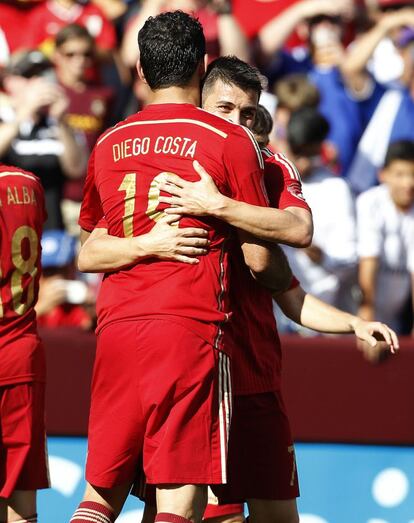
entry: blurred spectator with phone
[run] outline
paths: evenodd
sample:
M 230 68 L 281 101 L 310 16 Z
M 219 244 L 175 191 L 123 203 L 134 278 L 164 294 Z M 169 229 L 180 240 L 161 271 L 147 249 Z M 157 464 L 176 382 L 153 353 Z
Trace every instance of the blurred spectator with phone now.
M 93 327 L 94 318 L 90 311 L 94 303 L 93 296 L 86 283 L 76 278 L 76 270 L 75 263 L 77 239 L 63 231 L 56 230 L 45 232 L 41 240 L 42 248 L 42 264 L 43 272 L 40 282 L 39 298 L 36 309 L 39 325 L 52 328 L 62 326 L 76 326 L 87 330 Z
M 69 102 L 63 88 L 57 84 L 52 65 L 44 55 L 37 50 L 15 54 L 12 58 L 10 64 L 3 77 L 3 87 L 5 92 L 2 96 L 0 107 L 0 160 L 5 163 L 14 165 L 35 173 L 40 179 L 44 188 L 48 218 L 44 229 L 54 229 L 63 227 L 62 215 L 60 206 L 63 186 L 65 178 L 79 178 L 84 172 L 87 160 L 86 149 L 76 139 L 74 132 L 66 123 L 65 115 Z

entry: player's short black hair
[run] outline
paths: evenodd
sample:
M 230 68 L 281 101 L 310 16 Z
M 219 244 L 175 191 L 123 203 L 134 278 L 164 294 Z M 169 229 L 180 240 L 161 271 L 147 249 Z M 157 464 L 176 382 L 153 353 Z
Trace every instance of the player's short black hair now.
M 183 87 L 188 84 L 204 57 L 206 44 L 202 26 L 197 19 L 181 11 L 165 12 L 157 16 L 148 18 L 138 35 L 138 41 L 140 53 L 140 61 L 146 79 L 151 89 L 155 90 L 174 86 Z
M 262 78 L 258 69 L 241 60 L 235 56 L 222 56 L 210 63 L 207 69 L 203 82 L 202 88 L 203 98 L 215 84 L 219 80 L 228 85 L 235 85 L 244 91 L 249 90 L 256 92 L 259 98 L 262 91 Z
M 326 138 L 329 132 L 330 127 L 328 122 L 326 119 L 316 108 L 307 108 L 301 109 L 292 113 L 287 128 L 287 137 L 289 145 L 293 153 L 297 154 L 300 153 L 309 146 L 321 144 Z
M 414 141 L 410 140 L 400 140 L 390 144 L 387 151 L 384 163 L 384 167 L 388 167 L 393 161 L 401 160 L 410 162 L 414 162 Z
M 257 141 L 261 147 L 265 147 L 269 142 L 269 136 L 272 130 L 273 126 L 273 120 L 271 115 L 267 109 L 263 106 L 259 104 L 257 110 L 251 131 L 253 132 Z

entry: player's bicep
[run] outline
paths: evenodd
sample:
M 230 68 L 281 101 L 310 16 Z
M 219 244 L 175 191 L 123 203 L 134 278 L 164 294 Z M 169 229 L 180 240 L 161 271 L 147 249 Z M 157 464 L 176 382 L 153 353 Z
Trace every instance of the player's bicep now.
M 259 273 L 266 270 L 271 262 L 271 253 L 269 248 L 266 243 L 261 241 L 257 238 L 246 232 L 239 229 L 237 229 L 238 235 L 245 262 L 252 272 Z

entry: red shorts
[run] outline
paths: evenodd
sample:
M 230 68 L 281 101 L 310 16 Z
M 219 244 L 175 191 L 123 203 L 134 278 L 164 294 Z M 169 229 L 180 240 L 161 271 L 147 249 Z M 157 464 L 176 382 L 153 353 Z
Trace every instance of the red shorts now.
M 1 435 L 0 454 L 0 498 L 9 498 L 15 490 L 35 490 L 49 487 L 49 481 L 47 465 L 46 439 L 44 417 L 45 384 L 38 382 L 27 383 L 0 387 L 0 431 Z
M 228 485 L 212 486 L 213 493 L 218 497 L 221 504 L 242 502 L 251 499 L 288 500 L 299 496 L 299 491 L 294 450 L 290 427 L 280 391 L 235 397 L 229 443 L 228 468 Z
M 227 356 L 215 350 L 211 345 L 183 326 L 170 321 L 156 319 L 119 322 L 108 325 L 98 336 L 97 353 L 94 369 L 89 426 L 86 478 L 93 486 L 110 487 L 134 480 L 142 454 L 144 471 L 149 484 L 217 484 L 226 481 L 227 436 L 230 413 L 229 361 Z

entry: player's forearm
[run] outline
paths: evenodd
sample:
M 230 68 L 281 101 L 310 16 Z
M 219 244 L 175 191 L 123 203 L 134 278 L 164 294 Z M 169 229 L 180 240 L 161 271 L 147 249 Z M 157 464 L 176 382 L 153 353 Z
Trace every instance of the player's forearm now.
M 359 318 L 338 309 L 305 292 L 301 287 L 297 287 L 280 295 L 273 296 L 274 298 L 284 313 L 284 314 L 297 323 L 313 330 L 324 333 L 340 334 L 351 333 L 355 331 Z
M 288 211 L 283 211 L 278 209 L 255 206 L 224 197 L 221 200 L 220 205 L 211 210 L 211 214 L 237 228 L 247 232 L 254 236 L 267 241 L 281 243 L 297 247 L 305 247 L 310 244 L 312 237 L 312 227 L 311 222 L 301 218 Z
M 267 288 L 273 293 L 283 293 L 290 287 L 292 278 L 292 272 L 286 256 L 282 250 L 278 245 L 271 245 L 268 247 L 259 244 L 255 246 L 255 253 L 257 257 L 262 252 L 261 259 L 261 263 L 255 263 L 252 267 L 251 263 L 249 266 L 253 276 L 257 281 Z
M 378 266 L 378 260 L 374 256 L 369 258 L 360 258 L 358 274 L 360 290 L 361 290 L 361 299 L 359 311 L 359 315 L 364 319 L 368 321 L 372 321 L 374 317 L 376 294 L 376 285 Z
M 112 272 L 129 266 L 149 256 L 149 254 L 144 247 L 142 237 L 130 238 L 122 238 L 106 235 L 98 238 L 91 238 L 85 242 L 79 253 L 78 260 L 78 267 L 81 272 Z

